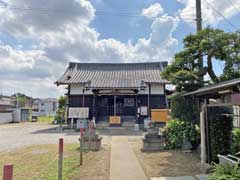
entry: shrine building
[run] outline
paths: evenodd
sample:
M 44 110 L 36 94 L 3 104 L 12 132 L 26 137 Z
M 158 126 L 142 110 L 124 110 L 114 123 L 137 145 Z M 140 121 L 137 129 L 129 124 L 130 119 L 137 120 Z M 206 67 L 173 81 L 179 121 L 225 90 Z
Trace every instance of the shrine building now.
M 132 122 L 138 124 L 143 124 L 144 118 L 149 117 L 153 120 L 160 122 L 165 122 L 167 118 L 167 103 L 165 86 L 168 82 L 161 78 L 160 74 L 167 65 L 167 62 L 157 62 L 135 63 L 71 63 L 63 75 L 56 82 L 57 85 L 66 85 L 68 90 L 67 94 L 68 100 L 68 111 L 79 109 L 86 109 L 88 110 L 86 118 L 91 119 L 95 117 L 97 123 L 100 122 L 109 122 L 109 124 L 121 124 L 125 122 Z

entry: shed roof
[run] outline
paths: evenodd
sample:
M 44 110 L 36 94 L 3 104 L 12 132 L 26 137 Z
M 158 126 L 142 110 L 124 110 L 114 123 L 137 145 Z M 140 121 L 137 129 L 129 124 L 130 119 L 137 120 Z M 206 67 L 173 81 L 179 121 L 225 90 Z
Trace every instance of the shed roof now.
M 89 83 L 89 86 L 93 88 L 139 88 L 143 83 L 157 83 L 164 84 L 169 82 L 161 78 L 160 74 L 165 67 L 167 66 L 167 62 L 148 62 L 146 63 L 69 63 L 69 66 L 64 74 L 61 78 L 56 81 L 56 84 L 79 84 Z
M 206 86 L 199 89 L 195 91 L 184 94 L 184 96 L 198 96 L 210 94 L 217 93 L 217 92 L 225 90 L 231 88 L 235 86 L 240 85 L 240 78 L 235 78 L 237 79 L 234 79 L 226 81 L 211 85 Z

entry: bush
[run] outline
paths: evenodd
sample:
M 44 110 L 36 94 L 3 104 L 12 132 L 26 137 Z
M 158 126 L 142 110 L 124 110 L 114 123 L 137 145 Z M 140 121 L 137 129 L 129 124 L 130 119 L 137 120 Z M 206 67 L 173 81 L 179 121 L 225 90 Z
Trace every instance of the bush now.
M 231 153 L 232 136 L 232 132 L 233 124 L 232 117 L 224 115 L 224 114 L 228 114 L 232 112 L 227 108 L 219 107 L 209 107 L 208 110 L 208 131 L 209 135 L 210 155 L 210 162 L 218 162 L 218 158 L 217 155 L 220 154 L 225 155 Z
M 240 152 L 240 128 L 235 128 L 232 133 L 233 137 L 232 144 L 232 153 L 234 154 Z
M 199 122 L 199 114 L 200 112 L 197 103 L 193 99 L 184 97 L 179 93 L 177 94 L 172 96 L 171 99 L 171 112 L 172 118 L 176 119 L 180 119 L 189 122 L 195 122 L 193 123 Z
M 172 120 L 168 121 L 166 126 L 164 130 L 164 133 L 166 149 L 174 149 L 181 148 L 183 140 L 186 139 L 191 142 L 193 146 L 197 146 L 199 144 L 200 140 L 200 131 L 198 126 L 196 125 L 191 124 L 185 121 L 184 121 L 176 119 L 174 120 Z
M 210 175 L 209 180 L 239 180 L 240 178 L 240 168 L 239 164 L 236 164 L 232 166 L 233 165 L 227 164 L 214 164 L 213 167 L 213 171 Z

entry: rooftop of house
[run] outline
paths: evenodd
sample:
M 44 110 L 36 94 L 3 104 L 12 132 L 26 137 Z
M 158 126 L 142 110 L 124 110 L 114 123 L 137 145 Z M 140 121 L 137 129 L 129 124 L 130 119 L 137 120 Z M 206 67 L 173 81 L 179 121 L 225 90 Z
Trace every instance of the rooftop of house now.
M 12 100 L 8 98 L 0 98 L 0 105 L 9 106 L 13 106 Z
M 219 83 L 206 86 L 199 89 L 195 91 L 184 94 L 184 96 L 201 96 L 211 94 L 218 93 L 222 91 L 231 90 L 233 90 L 234 87 L 237 87 L 239 92 L 240 90 L 240 78 L 235 78 L 237 79 L 227 80 L 229 81 L 224 81 Z
M 59 78 L 56 82 L 57 85 L 64 84 L 84 84 L 92 88 L 138 88 L 145 85 L 149 83 L 165 84 L 169 82 L 164 79 L 162 79 L 160 75 L 163 70 L 167 65 L 167 62 L 147 62 L 145 63 L 69 63 L 69 66 L 63 76 Z

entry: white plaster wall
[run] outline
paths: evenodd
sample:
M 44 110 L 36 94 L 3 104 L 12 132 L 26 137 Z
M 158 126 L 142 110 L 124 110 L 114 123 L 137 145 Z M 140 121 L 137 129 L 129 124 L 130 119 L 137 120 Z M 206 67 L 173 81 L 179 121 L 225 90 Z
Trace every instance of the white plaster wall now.
M 57 108 L 58 110 L 58 104 L 56 101 L 54 106 L 54 102 L 42 101 L 40 101 L 39 106 L 39 107 L 38 111 L 39 115 L 48 116 L 55 116 L 56 114 Z
M 151 94 L 164 94 L 164 85 L 162 84 L 151 84 Z M 82 94 L 82 91 L 83 85 L 79 84 L 73 84 L 71 85 L 70 86 L 70 94 L 73 95 L 77 95 Z M 140 91 L 139 94 L 148 94 L 148 87 L 144 90 L 146 91 Z M 87 90 L 89 91 L 85 91 L 85 94 L 93 94 L 91 90 Z
M 73 84 L 71 85 L 70 86 L 70 94 L 73 95 L 77 95 L 82 94 L 83 90 L 83 85 L 79 84 Z M 92 91 L 90 90 L 86 91 L 85 90 L 85 94 L 92 94 Z
M 0 111 L 0 124 L 3 124 L 12 122 L 13 120 L 12 112 L 10 112 L 4 113 L 6 112 L 2 113 Z
M 151 84 L 151 94 L 164 94 L 164 85 L 162 84 Z M 139 94 L 148 94 L 149 90 L 148 89 L 148 85 L 146 89 L 144 90 L 146 91 L 140 91 Z

